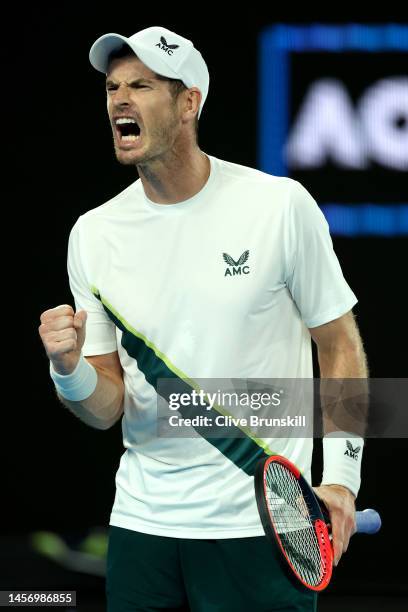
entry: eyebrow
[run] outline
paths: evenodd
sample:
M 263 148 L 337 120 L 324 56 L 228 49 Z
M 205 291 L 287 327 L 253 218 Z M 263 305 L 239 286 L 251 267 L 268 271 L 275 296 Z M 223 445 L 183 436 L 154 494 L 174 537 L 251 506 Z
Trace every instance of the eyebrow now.
M 129 85 L 131 86 L 138 85 L 142 83 L 153 83 L 153 79 L 143 78 L 138 78 L 140 79 L 135 79 L 130 82 Z M 115 85 L 117 85 L 118 84 L 114 81 L 110 79 L 106 80 L 106 86 Z

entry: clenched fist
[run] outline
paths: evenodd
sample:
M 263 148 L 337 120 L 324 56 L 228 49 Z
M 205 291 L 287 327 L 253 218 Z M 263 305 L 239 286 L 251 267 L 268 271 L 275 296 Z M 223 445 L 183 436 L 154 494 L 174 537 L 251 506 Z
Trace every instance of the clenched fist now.
M 40 320 L 39 333 L 47 354 L 53 365 L 56 372 L 63 375 L 67 375 L 72 373 L 78 363 L 81 351 L 85 338 L 85 327 L 87 315 L 86 311 L 82 310 L 75 313 L 72 307 L 68 305 L 61 305 L 54 308 L 47 310 L 41 314 Z

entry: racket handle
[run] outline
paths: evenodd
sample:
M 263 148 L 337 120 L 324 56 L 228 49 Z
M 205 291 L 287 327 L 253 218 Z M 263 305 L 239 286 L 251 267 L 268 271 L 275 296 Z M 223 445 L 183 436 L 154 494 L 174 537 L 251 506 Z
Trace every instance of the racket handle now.
M 381 518 L 378 512 L 372 509 L 366 509 L 363 511 L 356 511 L 356 522 L 357 532 L 360 533 L 373 534 L 378 532 L 381 527 Z

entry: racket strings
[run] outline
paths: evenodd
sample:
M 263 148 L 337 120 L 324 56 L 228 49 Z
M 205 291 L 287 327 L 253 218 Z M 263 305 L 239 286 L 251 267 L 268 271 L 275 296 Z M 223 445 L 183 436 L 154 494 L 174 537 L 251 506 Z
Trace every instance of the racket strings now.
M 297 478 L 283 466 L 278 463 L 270 463 L 265 473 L 266 496 L 270 514 L 276 531 L 281 541 L 283 549 L 294 569 L 301 579 L 312 585 L 319 585 L 325 572 L 325 566 L 322 560 L 318 539 L 310 517 L 308 507 Z

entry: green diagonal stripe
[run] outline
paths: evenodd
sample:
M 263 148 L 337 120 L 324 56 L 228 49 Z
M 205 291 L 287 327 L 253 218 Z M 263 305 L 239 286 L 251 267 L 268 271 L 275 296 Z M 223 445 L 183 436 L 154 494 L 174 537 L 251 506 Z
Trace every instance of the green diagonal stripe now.
M 92 291 L 96 298 L 100 300 L 108 316 L 122 332 L 121 344 L 128 354 L 137 361 L 138 368 L 143 372 L 148 383 L 152 385 L 158 394 L 158 379 L 171 378 L 178 380 L 177 387 L 180 392 L 190 393 L 192 389 L 199 390 L 199 385 L 173 364 L 152 342 L 130 325 L 100 293 L 96 287 L 91 286 Z M 250 435 L 246 432 L 246 437 L 210 438 L 201 433 L 199 427 L 195 427 L 196 431 L 225 456 L 246 473 L 252 476 L 258 461 L 273 453 L 263 440 Z M 198 413 L 192 405 L 187 407 L 181 407 L 179 411 L 185 416 L 191 417 Z M 233 431 L 233 426 L 228 429 Z

